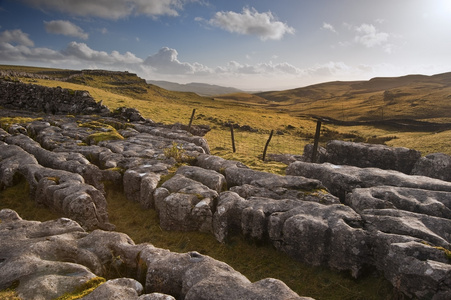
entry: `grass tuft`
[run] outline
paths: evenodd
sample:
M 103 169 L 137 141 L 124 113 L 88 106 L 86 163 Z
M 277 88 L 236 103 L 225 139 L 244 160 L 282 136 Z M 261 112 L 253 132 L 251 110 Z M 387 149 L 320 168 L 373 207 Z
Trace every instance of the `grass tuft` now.
M 96 289 L 96 288 L 107 281 L 104 278 L 100 277 L 94 277 L 83 284 L 72 292 L 70 293 L 66 293 L 63 295 L 55 299 L 56 300 L 72 300 L 79 299 L 87 295 Z

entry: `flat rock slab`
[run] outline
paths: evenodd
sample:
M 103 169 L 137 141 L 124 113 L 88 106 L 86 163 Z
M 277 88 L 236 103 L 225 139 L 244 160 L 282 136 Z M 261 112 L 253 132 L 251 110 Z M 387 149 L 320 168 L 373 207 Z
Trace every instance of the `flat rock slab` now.
M 346 195 L 346 204 L 350 206 L 359 213 L 367 209 L 396 209 L 444 218 L 451 219 L 451 192 L 434 191 L 411 188 L 387 186 L 380 186 L 368 188 L 357 188 Z
M 361 168 L 352 166 L 336 165 L 328 163 L 317 164 L 298 161 L 289 165 L 286 171 L 287 175 L 301 176 L 320 180 L 332 194 L 340 198 L 340 200 L 344 201 L 346 194 L 357 188 L 364 188 L 378 186 L 391 186 L 415 188 L 427 190 L 451 192 L 451 183 L 433 178 L 422 176 L 414 176 L 391 170 L 384 170 L 376 168 Z
M 389 170 L 396 170 L 409 175 L 421 155 L 419 151 L 402 147 L 391 147 L 379 144 L 357 143 L 335 140 L 327 142 L 326 149 L 327 154 L 325 160 L 330 163 L 338 165 L 350 165 L 364 168 L 367 167 L 371 167 Z
M 443 180 L 447 181 L 451 181 L 451 156 L 441 153 L 433 153 L 420 158 L 415 164 L 411 174 L 414 175 L 419 175 L 426 176 Z

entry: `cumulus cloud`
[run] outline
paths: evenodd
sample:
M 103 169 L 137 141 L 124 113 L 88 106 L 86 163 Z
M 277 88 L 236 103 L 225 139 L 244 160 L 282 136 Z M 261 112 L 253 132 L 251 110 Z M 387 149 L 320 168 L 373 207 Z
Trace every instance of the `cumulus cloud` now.
M 136 64 L 141 63 L 144 61 L 137 57 L 131 52 L 126 52 L 125 54 L 121 54 L 117 51 L 112 51 L 110 54 L 104 51 L 100 51 L 94 50 L 84 43 L 71 42 L 65 49 L 61 51 L 62 54 L 69 57 L 76 58 L 81 60 L 94 62 L 102 64 L 112 64 L 116 63 L 125 64 Z
M 349 73 L 352 69 L 347 65 L 343 62 L 335 62 L 331 61 L 331 62 L 316 65 L 304 71 L 311 76 L 318 77 L 322 77 L 326 78 L 337 75 L 338 74 L 345 74 Z
M 297 75 L 302 73 L 302 70 L 286 62 L 274 64 L 273 62 L 252 64 L 242 64 L 236 61 L 229 61 L 226 66 L 220 66 L 216 68 L 215 72 L 221 74 L 227 74 L 231 75 L 235 74 L 237 75 L 241 74 L 246 75 L 265 75 L 269 76 L 276 75 Z
M 7 43 L 16 44 L 28 47 L 30 47 L 34 46 L 34 42 L 30 39 L 26 33 L 22 32 L 22 30 L 18 29 L 14 30 L 6 30 L 0 33 L 0 43 Z
M 33 41 L 29 39 L 27 35 L 19 30 L 14 31 L 0 31 L 0 62 L 16 63 L 16 62 L 36 64 L 44 63 L 48 66 L 63 68 L 74 65 L 78 68 L 99 68 L 113 70 L 126 70 L 143 75 L 147 78 L 164 78 L 169 81 L 177 78 L 181 80 L 192 80 L 211 81 L 216 80 L 219 85 L 222 79 L 231 80 L 240 84 L 253 82 L 257 85 L 261 84 L 261 80 L 266 80 L 270 78 L 283 78 L 287 76 L 297 78 L 306 72 L 286 62 L 281 63 L 265 62 L 253 64 L 245 64 L 234 60 L 222 66 L 210 67 L 197 62 L 185 62 L 180 60 L 177 50 L 166 47 L 162 48 L 157 52 L 143 59 L 130 52 L 120 53 L 116 51 L 107 52 L 93 49 L 86 43 L 72 41 L 65 47 L 58 51 L 51 49 L 34 47 Z
M 201 64 L 197 63 L 192 64 L 185 62 L 180 62 L 178 59 L 178 52 L 174 49 L 163 47 L 155 54 L 147 57 L 143 64 L 154 68 L 158 73 L 169 74 L 187 74 L 202 73 L 209 72 L 209 69 L 205 66 Z
M 182 9 L 184 4 L 189 0 L 103 0 L 79 0 L 75 1 L 69 0 L 20 0 L 23 2 L 40 9 L 44 9 L 53 10 L 73 15 L 91 17 L 98 17 L 106 19 L 111 19 L 115 20 L 127 17 L 134 14 L 137 15 L 145 15 L 153 17 L 164 15 L 174 16 L 178 16 L 178 11 Z
M 361 25 L 355 28 L 355 30 L 357 34 L 354 39 L 355 41 L 356 42 L 361 44 L 368 48 L 370 48 L 376 46 L 385 44 L 388 41 L 389 35 L 388 33 L 378 31 L 374 25 L 364 23 L 364 24 Z
M 49 33 L 55 34 L 59 34 L 69 36 L 77 37 L 83 39 L 88 39 L 89 35 L 83 31 L 83 29 L 69 21 L 61 20 L 54 20 L 48 22 L 44 21 L 46 31 Z
M 328 30 L 334 33 L 336 33 L 336 31 L 333 25 L 324 22 L 322 28 L 323 29 Z
M 291 27 L 284 23 L 276 20 L 276 19 L 270 11 L 262 13 L 260 13 L 253 8 L 251 9 L 245 7 L 240 14 L 232 11 L 224 12 L 217 12 L 213 18 L 207 21 L 209 25 L 217 27 L 233 33 L 258 36 L 262 40 L 279 40 L 286 34 L 294 34 L 295 30 Z M 203 20 L 200 18 L 196 18 L 197 21 Z

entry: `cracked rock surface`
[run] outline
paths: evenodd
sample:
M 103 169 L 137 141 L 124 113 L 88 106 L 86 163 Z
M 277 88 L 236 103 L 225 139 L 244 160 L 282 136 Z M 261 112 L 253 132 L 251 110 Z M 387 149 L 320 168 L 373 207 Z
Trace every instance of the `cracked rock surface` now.
M 58 211 L 67 218 L 43 223 L 23 220 L 13 211 L 3 210 L 1 214 L 0 289 L 20 280 L 19 292 L 26 298 L 36 289 L 53 296 L 71 289 L 96 276 L 102 276 L 115 257 L 121 256 L 120 266 L 127 270 L 128 279 L 119 278 L 108 281 L 87 297 L 107 299 L 115 294 L 132 299 L 264 299 L 296 299 L 301 298 L 276 279 L 266 279 L 253 283 L 227 265 L 196 252 L 180 254 L 156 248 L 149 244 L 135 245 L 128 236 L 114 232 L 114 225 L 109 222 L 103 182 L 108 181 L 122 187 L 127 198 L 140 204 L 143 209 L 155 209 L 158 213 L 161 227 L 166 230 L 210 232 L 220 243 L 226 243 L 231 235 L 239 233 L 254 241 L 268 243 L 291 256 L 306 263 L 348 272 L 357 278 L 369 270 L 381 272 L 397 290 L 409 297 L 423 299 L 451 299 L 451 220 L 451 182 L 428 176 L 434 164 L 429 161 L 449 161 L 441 155 L 419 160 L 417 151 L 360 145 L 333 143 L 334 153 L 342 153 L 339 147 L 359 149 L 370 159 L 374 151 L 386 152 L 388 165 L 395 156 L 397 169 L 405 171 L 387 170 L 377 167 L 386 156 L 379 154 L 376 166 L 368 159 L 360 166 L 349 160 L 352 165 L 295 161 L 289 165 L 284 176 L 253 170 L 239 162 L 211 155 L 205 138 L 138 118 L 132 122 L 109 116 L 76 115 L 47 115 L 1 110 L 2 115 L 34 118 L 21 123 L 3 124 L 0 130 L 0 188 L 5 189 L 25 179 L 30 187 L 31 198 L 39 204 Z M 74 282 L 69 282 L 66 274 L 74 274 Z M 415 175 L 408 175 L 404 169 L 414 169 Z

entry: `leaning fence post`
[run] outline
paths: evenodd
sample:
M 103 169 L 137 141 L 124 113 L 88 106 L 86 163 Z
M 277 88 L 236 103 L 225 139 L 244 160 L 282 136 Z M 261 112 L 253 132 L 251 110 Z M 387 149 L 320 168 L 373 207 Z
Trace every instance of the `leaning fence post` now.
M 320 136 L 321 122 L 322 121 L 318 120 L 317 123 L 315 135 L 314 139 L 314 143 L 312 152 L 311 161 L 312 163 L 316 162 L 317 150 Z
M 231 134 L 232 143 L 233 153 L 237 152 L 236 151 L 235 142 L 234 133 L 233 124 L 230 124 Z
M 267 150 L 268 147 L 270 142 L 273 135 L 274 130 L 271 130 L 270 135 L 267 141 L 264 149 L 263 154 L 262 160 L 265 161 L 266 154 Z
M 191 117 L 189 123 L 188 127 L 188 131 L 190 131 L 193 120 L 195 113 L 196 109 L 193 109 Z

